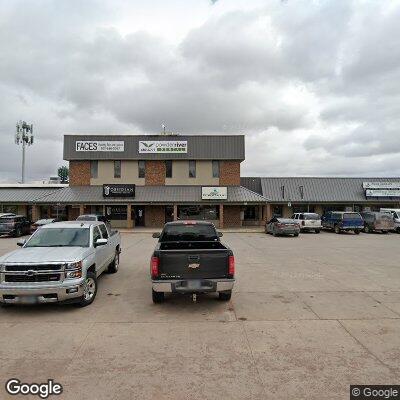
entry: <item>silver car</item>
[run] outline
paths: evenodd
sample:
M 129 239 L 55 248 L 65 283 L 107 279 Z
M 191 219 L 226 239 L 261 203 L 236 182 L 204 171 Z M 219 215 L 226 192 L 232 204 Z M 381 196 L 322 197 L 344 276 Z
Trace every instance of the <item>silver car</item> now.
M 286 218 L 273 217 L 271 220 L 266 223 L 265 230 L 266 233 L 273 234 L 273 236 L 282 235 L 293 235 L 297 237 L 300 232 L 300 226 L 295 220 Z

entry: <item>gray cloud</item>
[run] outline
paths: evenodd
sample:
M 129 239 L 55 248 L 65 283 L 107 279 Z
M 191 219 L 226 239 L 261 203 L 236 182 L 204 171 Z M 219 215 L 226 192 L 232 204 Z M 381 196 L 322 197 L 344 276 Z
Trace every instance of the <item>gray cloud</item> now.
M 16 179 L 19 174 L 18 149 L 13 143 L 14 122 L 22 118 L 35 123 L 38 141 L 29 151 L 32 179 L 53 174 L 61 161 L 62 134 L 68 132 L 155 133 L 163 122 L 170 129 L 182 133 L 246 133 L 248 159 L 242 169 L 256 175 L 318 174 L 399 174 L 400 136 L 398 130 L 400 119 L 400 49 L 398 45 L 400 3 L 338 0 L 315 2 L 304 1 L 260 2 L 252 8 L 238 1 L 206 2 L 202 23 L 194 22 L 184 37 L 174 41 L 153 31 L 154 21 L 147 19 L 149 29 L 135 29 L 134 22 L 128 33 L 122 32 L 119 25 L 123 12 L 140 13 L 141 4 L 134 2 L 43 0 L 28 2 L 4 0 L 0 12 L 0 128 L 4 157 L 0 158 L 0 180 Z M 193 5 L 187 2 L 188 20 Z M 179 6 L 171 2 L 168 12 Z

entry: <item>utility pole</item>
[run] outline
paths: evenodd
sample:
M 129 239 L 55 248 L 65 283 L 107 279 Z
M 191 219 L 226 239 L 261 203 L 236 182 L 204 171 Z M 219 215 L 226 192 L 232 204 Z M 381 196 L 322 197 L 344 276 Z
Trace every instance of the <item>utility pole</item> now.
M 33 144 L 33 124 L 28 124 L 24 121 L 19 121 L 16 126 L 15 143 L 18 145 L 22 144 L 22 164 L 21 179 L 21 183 L 25 183 L 25 147 Z

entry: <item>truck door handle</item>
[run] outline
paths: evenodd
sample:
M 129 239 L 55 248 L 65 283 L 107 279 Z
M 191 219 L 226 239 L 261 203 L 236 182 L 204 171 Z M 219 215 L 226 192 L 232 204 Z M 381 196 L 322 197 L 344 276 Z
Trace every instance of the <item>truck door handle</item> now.
M 188 256 L 188 261 L 191 262 L 197 262 L 201 259 L 200 258 L 197 254 L 196 256 Z

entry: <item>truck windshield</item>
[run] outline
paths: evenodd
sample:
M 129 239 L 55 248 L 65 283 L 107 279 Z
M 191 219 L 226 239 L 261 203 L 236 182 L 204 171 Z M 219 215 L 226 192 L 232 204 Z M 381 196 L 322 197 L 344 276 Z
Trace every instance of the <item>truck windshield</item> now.
M 160 242 L 179 241 L 214 241 L 219 240 L 215 229 L 212 225 L 198 224 L 178 224 L 174 225 L 166 225 L 160 238 Z
M 317 214 L 304 214 L 304 219 L 307 220 L 317 220 L 321 219 L 319 215 Z
M 41 228 L 43 229 L 38 230 L 26 244 L 25 247 L 89 247 L 89 235 L 90 231 L 89 228 L 57 228 L 45 229 Z

